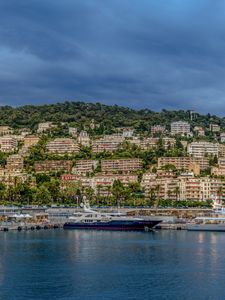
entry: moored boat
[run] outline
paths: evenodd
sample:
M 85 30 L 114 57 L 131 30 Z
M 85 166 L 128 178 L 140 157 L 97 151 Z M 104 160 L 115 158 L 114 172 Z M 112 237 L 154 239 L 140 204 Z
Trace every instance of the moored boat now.
M 192 231 L 216 231 L 225 232 L 225 217 L 199 217 L 194 220 L 194 223 L 187 224 L 187 230 Z
M 140 231 L 149 230 L 161 222 L 161 220 L 138 218 L 124 215 L 116 213 L 112 214 L 108 213 L 102 213 L 92 210 L 84 204 L 84 212 L 80 212 L 76 213 L 71 217 L 67 220 L 69 221 L 64 224 L 64 229 L 82 229 L 105 230 L 110 230 L 133 231 Z

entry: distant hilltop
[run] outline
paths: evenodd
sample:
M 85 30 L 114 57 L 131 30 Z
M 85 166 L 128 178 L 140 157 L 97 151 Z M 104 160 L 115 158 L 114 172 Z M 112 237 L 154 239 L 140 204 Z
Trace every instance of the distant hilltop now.
M 55 123 L 63 122 L 70 123 L 74 123 L 73 125 L 78 127 L 86 125 L 93 121 L 101 125 L 106 129 L 99 129 L 109 131 L 113 128 L 118 127 L 130 126 L 139 132 L 150 131 L 151 126 L 160 124 L 165 126 L 168 130 L 170 127 L 170 123 L 172 122 L 181 120 L 189 122 L 192 127 L 196 126 L 209 127 L 211 123 L 219 125 L 221 129 L 225 129 L 225 119 L 211 114 L 204 115 L 188 110 L 169 111 L 164 109 L 160 112 L 155 112 L 148 109 L 137 110 L 116 105 L 106 105 L 97 103 L 71 102 L 65 101 L 67 102 L 39 106 L 31 105 L 16 107 L 4 106 L 0 107 L 0 125 L 7 125 L 13 128 L 21 128 L 25 126 L 31 129 L 37 129 L 38 123 L 49 121 Z

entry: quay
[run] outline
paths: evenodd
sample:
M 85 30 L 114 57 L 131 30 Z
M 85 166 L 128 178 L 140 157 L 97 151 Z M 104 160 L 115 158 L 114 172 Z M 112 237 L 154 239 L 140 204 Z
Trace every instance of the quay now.
M 180 223 L 182 224 L 176 223 L 177 224 L 165 223 L 161 223 L 157 225 L 154 228 L 157 230 L 187 230 L 187 224 L 185 223 Z
M 5 224 L 7 225 L 1 224 L 0 227 L 0 231 L 8 231 L 15 230 L 19 231 L 26 230 L 38 230 L 45 229 L 43 230 L 51 229 L 55 229 L 62 228 L 63 226 L 63 224 L 28 224 L 19 224 L 14 223 L 10 224 Z
M 75 212 L 82 211 L 82 209 L 78 207 L 60 207 L 56 206 L 48 207 L 37 207 L 33 206 L 25 207 L 10 207 L 0 206 L 0 231 L 7 231 L 16 230 L 20 231 L 25 230 L 36 230 L 45 229 L 43 230 L 61 228 Z M 187 230 L 187 224 L 197 217 L 206 217 L 212 215 L 213 211 L 212 209 L 200 208 L 145 208 L 135 207 L 137 208 L 123 207 L 118 208 L 116 207 L 98 207 L 96 210 L 109 213 L 118 211 L 127 215 L 144 218 L 159 219 L 163 221 L 154 228 L 158 230 Z

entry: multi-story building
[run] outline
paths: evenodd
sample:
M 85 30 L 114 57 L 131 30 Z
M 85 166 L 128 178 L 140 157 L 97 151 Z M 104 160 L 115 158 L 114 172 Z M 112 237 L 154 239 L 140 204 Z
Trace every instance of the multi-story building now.
M 7 135 L 9 135 L 13 133 L 13 129 L 11 127 L 7 126 L 0 126 L 0 136 Z
M 193 131 L 197 133 L 198 136 L 205 136 L 205 129 L 204 131 L 203 127 L 199 126 L 195 126 L 193 130 Z
M 89 188 L 89 187 L 93 188 L 93 184 L 92 183 L 93 179 L 85 176 L 83 176 L 72 174 L 65 174 L 61 176 L 61 188 L 64 189 L 68 187 L 72 187 L 72 192 L 71 190 L 73 197 L 74 195 L 74 190 L 73 190 L 75 185 L 80 187 L 83 188 Z
M 140 140 L 140 146 L 139 144 L 140 149 L 145 150 L 155 148 L 157 147 L 159 139 L 157 138 L 149 138 L 147 137 L 142 140 Z
M 179 182 L 177 178 L 170 177 L 168 178 L 157 178 L 155 175 L 146 173 L 148 174 L 144 174 L 142 180 L 141 185 L 144 191 L 145 197 L 149 197 L 153 196 L 159 199 L 176 199 L 176 196 L 178 201 L 178 192 L 177 188 Z
M 219 157 L 218 160 L 218 166 L 221 167 L 225 167 L 225 158 L 223 157 Z
M 16 138 L 15 138 L 11 136 L 2 136 L 4 137 L 0 137 L 0 151 L 8 153 L 13 152 L 17 149 L 17 145 L 18 145 Z
M 82 146 L 89 147 L 90 145 L 90 138 L 88 133 L 86 132 L 88 131 L 81 131 L 78 137 L 78 143 L 82 145 Z
M 203 142 L 192 142 L 192 143 L 188 145 L 188 153 L 194 157 L 199 158 L 201 158 L 207 156 L 218 156 L 219 152 L 219 144 L 215 143 L 206 142 L 202 141 Z
M 215 176 L 225 176 L 225 158 L 223 157 L 219 157 L 218 160 L 218 166 L 214 167 L 211 168 L 211 174 Z
M 72 169 L 72 173 L 74 174 L 85 175 L 88 173 L 92 173 L 96 168 L 98 164 L 98 161 L 96 160 L 79 160 L 77 161 L 76 161 L 75 165 Z
M 131 138 L 132 137 L 134 133 L 134 129 L 130 127 L 125 127 L 127 128 L 123 128 L 123 131 L 122 136 L 126 138 Z
M 190 124 L 187 122 L 183 121 L 179 121 L 177 122 L 172 122 L 171 125 L 171 134 L 174 135 L 190 135 Z
M 120 180 L 124 186 L 128 186 L 129 183 L 133 183 L 138 181 L 138 176 L 136 175 L 125 175 L 105 174 L 100 174 L 93 177 L 87 177 L 71 174 L 65 174 L 61 176 L 61 187 L 63 188 L 67 187 L 71 185 L 71 183 L 74 183 L 81 186 L 81 187 L 85 189 L 91 187 L 95 193 L 95 194 L 99 194 L 101 196 L 107 196 L 111 195 L 111 188 L 115 180 Z
M 40 133 L 44 132 L 45 131 L 49 130 L 57 126 L 52 124 L 54 123 L 50 122 L 42 122 L 44 123 L 39 123 L 38 126 L 37 132 Z
M 112 187 L 115 180 L 119 180 L 124 186 L 128 186 L 130 182 L 131 183 L 134 183 L 138 181 L 138 176 L 136 175 L 120 175 L 110 174 L 104 175 L 98 175 L 92 178 L 92 186 L 96 194 L 98 193 L 99 194 L 102 196 L 107 196 L 111 195 L 111 187 Z
M 177 177 L 176 172 L 175 170 L 170 170 L 172 169 L 167 170 L 161 169 L 157 169 L 157 172 L 156 173 L 158 178 L 169 178 L 173 177 L 173 178 Z
M 30 135 L 32 136 L 28 136 L 24 137 L 24 147 L 29 148 L 37 144 L 38 143 L 40 138 L 38 136 Z
M 19 134 L 23 136 L 26 136 L 31 134 L 31 130 L 28 128 L 25 127 L 23 128 L 18 129 Z
M 223 144 L 219 144 L 218 149 L 219 147 L 219 157 L 225 157 L 225 145 Z
M 204 201 L 212 199 L 212 197 L 217 195 L 220 193 L 221 198 L 225 199 L 225 183 L 222 179 L 205 177 L 199 178 L 188 176 L 180 176 L 176 178 L 160 178 L 148 176 L 144 175 L 141 183 L 145 193 L 145 196 L 148 197 L 153 193 L 157 198 L 166 199 L 181 200 L 185 200 Z M 222 188 L 222 193 L 220 192 Z
M 220 132 L 220 126 L 216 124 L 210 124 L 210 131 L 216 133 L 216 132 Z
M 41 161 L 35 162 L 34 169 L 35 167 L 35 172 L 40 173 L 41 173 L 48 172 L 46 173 L 53 172 L 70 172 L 72 168 L 72 161 L 66 160 L 47 160 L 45 161 Z
M 161 134 L 165 132 L 165 126 L 159 125 L 153 125 L 155 126 L 151 126 L 151 132 L 152 134 L 161 133 Z
M 20 183 L 24 183 L 29 180 L 30 187 L 31 186 L 35 186 L 35 178 L 30 175 L 26 173 L 22 173 L 17 171 L 13 172 L 6 170 L 5 171 L 4 176 L 0 177 L 1 182 L 5 184 L 7 187 L 11 186 L 15 186 L 19 184 Z
M 215 176 L 223 176 L 224 178 L 225 174 L 225 167 L 223 166 L 219 167 L 212 167 L 211 170 L 211 174 Z
M 98 153 L 106 151 L 112 152 L 117 150 L 120 145 L 124 140 L 124 137 L 123 137 L 119 135 L 107 135 L 109 136 L 104 136 L 103 138 L 96 140 L 95 139 L 92 143 L 92 149 L 93 153 Z
M 134 137 L 132 137 L 129 141 L 129 143 L 138 146 L 136 147 L 141 147 L 142 140 L 138 137 L 136 136 Z
M 172 165 L 176 167 L 176 169 L 185 169 L 187 170 L 191 162 L 191 158 L 189 157 L 162 157 L 158 158 L 158 168 L 162 168 L 166 166 L 167 165 Z
M 7 158 L 7 162 L 6 167 L 7 171 L 12 173 L 13 172 L 22 172 L 24 165 L 24 160 L 22 156 L 17 154 L 13 154 L 15 155 L 11 155 Z
M 220 140 L 223 144 L 225 141 L 225 132 L 221 132 L 223 133 L 220 133 Z
M 67 154 L 78 153 L 80 148 L 78 144 L 74 143 L 74 140 L 69 138 L 57 138 L 52 141 L 49 142 L 46 147 L 48 151 L 48 152 L 56 154 Z
M 151 138 L 147 137 L 142 140 L 141 140 L 138 138 L 134 138 L 131 140 L 129 142 L 136 145 L 137 146 L 141 148 L 139 149 L 146 150 L 150 149 L 155 148 L 158 146 L 160 138 Z M 162 142 L 165 148 L 166 149 L 168 149 L 170 147 L 174 147 L 175 143 L 175 139 L 174 138 L 170 138 L 167 137 L 163 138 L 162 137 Z
M 69 127 L 69 134 L 73 137 L 77 137 L 77 128 L 73 127 Z
M 118 172 L 127 173 L 139 170 L 142 168 L 142 160 L 138 159 L 116 159 L 114 160 L 102 160 L 101 162 L 101 166 L 102 172 L 108 173 L 113 172 Z
M 165 137 L 163 138 L 162 139 L 163 143 L 165 147 L 165 149 L 167 149 L 175 146 L 176 140 L 173 138 Z
M 158 168 L 161 168 L 167 165 L 173 165 L 177 168 L 176 169 L 182 170 L 181 169 L 189 170 L 190 169 L 190 165 L 196 163 L 194 164 L 198 164 L 201 170 L 207 169 L 209 166 L 209 161 L 207 158 L 203 157 L 198 158 L 186 157 L 162 157 L 158 158 Z

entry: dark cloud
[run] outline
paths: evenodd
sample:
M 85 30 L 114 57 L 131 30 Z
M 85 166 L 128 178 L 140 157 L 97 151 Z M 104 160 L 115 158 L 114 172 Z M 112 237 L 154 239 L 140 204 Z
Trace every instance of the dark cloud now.
M 1 0 L 0 5 L 0 104 L 18 105 L 32 103 L 41 103 L 68 100 L 98 101 L 110 104 L 114 103 L 139 108 L 147 107 L 151 109 L 159 110 L 163 108 L 172 109 L 193 109 L 203 112 L 209 112 L 224 114 L 225 88 L 224 82 L 225 70 L 225 56 L 224 52 L 225 40 L 225 1 L 203 0 L 173 0 L 169 1 L 163 0 L 111 0 L 107 1 L 103 0 L 54 0 Z

